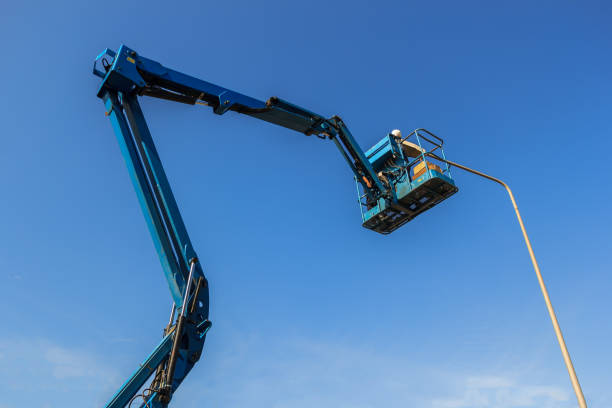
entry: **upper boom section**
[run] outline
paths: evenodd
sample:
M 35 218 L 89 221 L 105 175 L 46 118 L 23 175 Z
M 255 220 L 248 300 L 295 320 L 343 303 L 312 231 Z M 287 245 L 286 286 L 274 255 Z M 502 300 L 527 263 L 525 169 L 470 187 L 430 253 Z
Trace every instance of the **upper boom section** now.
M 273 97 L 264 102 L 168 68 L 155 61 L 143 57 L 133 50 L 122 44 L 117 53 L 108 48 L 95 59 L 93 73 L 103 79 L 98 91 L 98 96 L 102 98 L 107 90 L 130 94 L 144 95 L 189 104 L 200 104 L 210 106 L 217 115 L 232 111 L 247 115 L 309 135 L 316 135 L 322 138 L 334 139 L 338 147 L 347 161 L 353 172 L 368 194 L 372 199 L 385 194 L 385 188 L 373 170 L 365 155 L 340 118 L 336 116 L 329 119 L 283 100 Z
M 106 88 L 128 93 L 135 92 L 139 94 L 189 104 L 201 103 L 212 107 L 215 113 L 220 114 L 231 111 L 249 115 L 308 135 L 330 135 L 334 133 L 324 117 L 273 97 L 266 102 L 250 97 L 165 67 L 157 62 L 141 56 L 123 44 L 116 53 L 108 48 L 97 57 L 93 72 L 104 79 L 97 93 L 100 97 Z

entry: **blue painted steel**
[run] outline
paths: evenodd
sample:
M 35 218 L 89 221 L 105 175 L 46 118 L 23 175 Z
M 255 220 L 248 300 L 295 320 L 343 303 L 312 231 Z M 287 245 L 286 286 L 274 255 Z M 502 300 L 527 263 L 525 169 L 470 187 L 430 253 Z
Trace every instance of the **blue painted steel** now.
M 131 95 L 126 97 L 124 104 L 128 119 L 132 125 L 132 129 L 135 141 L 142 150 L 143 161 L 149 165 L 151 170 L 151 180 L 159 190 L 158 205 L 160 205 L 162 214 L 167 214 L 167 227 L 172 229 L 169 236 L 176 241 L 176 253 L 180 265 L 182 275 L 180 279 L 175 276 L 167 276 L 167 279 L 177 281 L 172 283 L 180 288 L 180 292 L 184 294 L 184 286 L 187 279 L 189 260 L 197 257 L 189 237 L 163 167 L 142 112 L 137 100 L 136 96 Z M 204 275 L 199 262 L 197 262 L 194 277 L 196 281 Z M 180 309 L 182 301 L 175 298 L 175 303 Z
M 385 162 L 391 159 L 395 161 L 397 156 L 404 157 L 397 143 L 390 134 L 382 139 L 372 147 L 366 151 L 365 156 L 366 154 L 367 159 L 371 164 L 373 168 L 380 169 L 384 167 Z
M 173 332 L 164 337 L 159 344 L 125 383 L 121 387 L 105 407 L 105 408 L 122 407 L 126 406 L 132 399 L 158 367 L 167 357 L 172 345 L 173 337 Z
M 114 57 L 111 68 L 106 74 L 103 81 L 98 90 L 98 97 L 102 97 L 106 89 L 111 89 L 120 92 L 131 92 L 135 86 L 145 86 L 145 81 L 140 75 L 132 58 L 128 55 L 130 51 L 127 47 L 121 46 L 118 52 Z M 98 56 L 101 61 L 104 57 L 104 53 Z M 94 64 L 94 74 L 98 75 L 99 70 L 97 72 Z M 108 55 L 112 55 L 112 51 Z
M 108 89 L 103 96 L 106 109 L 112 124 L 136 192 L 152 238 L 169 285 L 170 291 L 176 304 L 180 305 L 182 301 L 181 290 L 174 276 L 180 276 L 179 267 L 173 254 L 173 248 L 165 229 L 162 217 L 159 212 L 144 169 L 139 158 L 138 150 L 135 145 L 117 93 Z
M 339 129 L 339 134 L 341 134 L 344 140 L 346 140 L 345 144 L 351 155 L 356 161 L 358 167 L 363 167 L 370 179 L 370 181 L 374 183 L 378 192 L 382 195 L 386 190 L 373 168 L 371 163 L 369 162 L 364 153 L 353 137 L 349 130 L 340 118 L 334 117 L 335 121 Z M 370 191 L 370 186 L 367 186 L 367 190 Z
M 437 178 L 448 184 L 455 186 L 454 181 L 448 177 L 434 170 L 429 170 L 412 182 L 406 178 L 405 181 L 397 183 L 395 190 L 395 197 L 397 201 L 401 201 L 412 192 L 416 190 L 426 182 L 433 178 Z M 383 210 L 392 206 L 383 199 L 378 207 L 374 207 L 364 213 L 364 221 L 365 222 L 379 214 Z
M 108 63 L 107 57 L 113 61 L 117 53 L 107 48 L 97 56 L 94 62 L 93 71 L 94 75 L 98 76 L 105 79 L 106 72 L 102 70 L 103 66 L 98 66 L 102 64 L 102 60 L 104 60 Z

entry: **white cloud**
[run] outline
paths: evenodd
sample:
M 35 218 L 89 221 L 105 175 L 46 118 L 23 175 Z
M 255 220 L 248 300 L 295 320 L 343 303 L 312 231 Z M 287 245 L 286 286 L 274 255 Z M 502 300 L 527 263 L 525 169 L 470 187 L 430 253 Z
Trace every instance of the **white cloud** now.
M 539 375 L 534 376 L 528 368 L 512 371 L 471 369 L 466 373 L 440 363 L 418 361 L 408 354 L 391 350 L 361 347 L 346 341 L 327 343 L 295 338 L 272 341 L 267 338 L 242 333 L 233 342 L 209 343 L 204 357 L 174 397 L 172 406 L 191 407 L 212 406 L 228 408 L 239 407 L 264 408 L 326 408 L 403 408 L 407 407 L 436 408 L 558 408 L 574 406 L 570 389 L 549 383 Z M 0 383 L 7 389 L 3 395 L 11 397 L 0 408 L 14 408 L 23 406 L 74 407 L 100 407 L 124 380 L 108 360 L 93 350 L 77 349 L 43 340 L 0 340 Z
M 384 349 L 368 349 L 341 342 L 330 344 L 313 342 L 302 339 L 281 340 L 272 343 L 256 337 L 243 336 L 248 340 L 237 340 L 235 344 L 225 344 L 222 351 L 204 359 L 175 397 L 175 404 L 187 408 L 200 406 L 205 402 L 210 406 L 264 408 L 303 408 L 316 406 L 320 408 L 372 408 L 376 407 L 395 408 L 415 407 L 430 408 L 559 408 L 572 406 L 571 391 L 532 374 L 529 370 L 511 372 L 488 369 L 479 374 L 477 369 L 459 373 L 456 368 L 446 366 L 442 363 L 429 363 L 420 362 L 406 354 Z
M 65 348 L 57 346 L 47 346 L 44 355 L 45 360 L 51 364 L 53 377 L 58 379 L 77 378 L 83 378 L 87 377 L 92 378 L 99 376 L 99 361 L 97 361 L 97 357 L 88 352 Z
M 0 380 L 3 390 L 3 401 L 6 405 L 0 408 L 25 406 L 54 407 L 66 407 L 73 406 L 96 407 L 102 405 L 120 381 L 117 371 L 107 363 L 105 359 L 94 351 L 76 348 L 54 343 L 44 338 L 35 339 L 14 338 L 0 340 L 0 353 L 3 357 L 0 366 Z
M 514 382 L 509 379 L 504 377 L 494 376 L 476 376 L 467 378 L 466 382 L 466 386 L 470 388 L 480 388 L 484 389 L 493 388 L 504 388 L 511 387 Z
M 565 389 L 551 385 L 534 385 L 518 382 L 511 377 L 495 375 L 497 376 L 479 376 L 467 377 L 463 383 L 464 390 L 457 396 L 432 399 L 432 408 L 472 408 L 483 407 L 506 408 L 533 407 L 557 407 L 562 403 L 568 403 L 571 395 Z

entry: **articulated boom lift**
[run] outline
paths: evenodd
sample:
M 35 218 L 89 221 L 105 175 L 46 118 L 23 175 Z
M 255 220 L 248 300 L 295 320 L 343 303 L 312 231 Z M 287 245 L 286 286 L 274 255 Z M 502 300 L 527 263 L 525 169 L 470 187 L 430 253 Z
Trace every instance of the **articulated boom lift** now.
M 425 159 L 437 157 L 432 153 L 438 149 L 443 158 L 442 139 L 424 129 L 418 129 L 403 138 L 398 130 L 390 133 L 364 154 L 339 116 L 326 118 L 273 96 L 264 102 L 167 68 L 156 62 L 141 56 L 126 46 L 121 46 L 117 52 L 107 49 L 96 58 L 93 73 L 103 79 L 96 95 L 102 99 L 118 140 L 163 268 L 174 301 L 170 318 L 161 342 L 107 404 L 105 408 L 116 408 L 128 406 L 139 396 L 144 400 L 139 407 L 157 408 L 167 406 L 174 392 L 201 356 L 206 335 L 210 328 L 208 283 L 189 237 L 138 101 L 138 96 L 149 96 L 187 104 L 209 106 L 219 115 L 232 111 L 247 115 L 306 134 L 332 140 L 347 162 L 356 179 L 363 226 L 386 235 L 456 192 L 456 187 L 446 163 L 440 163 L 444 168 Z M 150 377 L 153 381 L 143 389 Z

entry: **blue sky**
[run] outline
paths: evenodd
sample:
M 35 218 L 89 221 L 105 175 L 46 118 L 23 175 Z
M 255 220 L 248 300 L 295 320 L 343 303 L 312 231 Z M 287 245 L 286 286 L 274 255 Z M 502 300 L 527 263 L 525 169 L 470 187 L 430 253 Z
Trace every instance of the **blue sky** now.
M 612 407 L 610 295 L 610 188 L 607 154 L 611 147 L 611 6 L 604 1 L 474 2 L 177 2 L 24 2 L 5 3 L 0 19 L 2 51 L 0 113 L 3 125 L 0 170 L 2 233 L 0 237 L 0 309 L 4 311 L 0 341 L 0 407 L 101 407 L 159 340 L 170 309 L 170 295 L 108 119 L 95 94 L 99 81 L 90 71 L 98 52 L 124 44 L 170 67 L 261 99 L 276 95 L 324 115 L 340 114 L 365 150 L 393 129 L 428 128 L 446 140 L 448 157 L 506 180 L 515 191 L 588 401 L 592 407 Z M 502 188 L 455 170 L 460 193 L 390 235 L 383 237 L 362 228 L 351 174 L 332 144 L 232 113 L 218 118 L 207 109 L 154 100 L 141 102 L 193 241 L 211 284 L 211 329 L 202 360 L 175 396 L 174 406 L 257 407 L 570 407 L 576 405 L 554 334 L 510 204 Z

